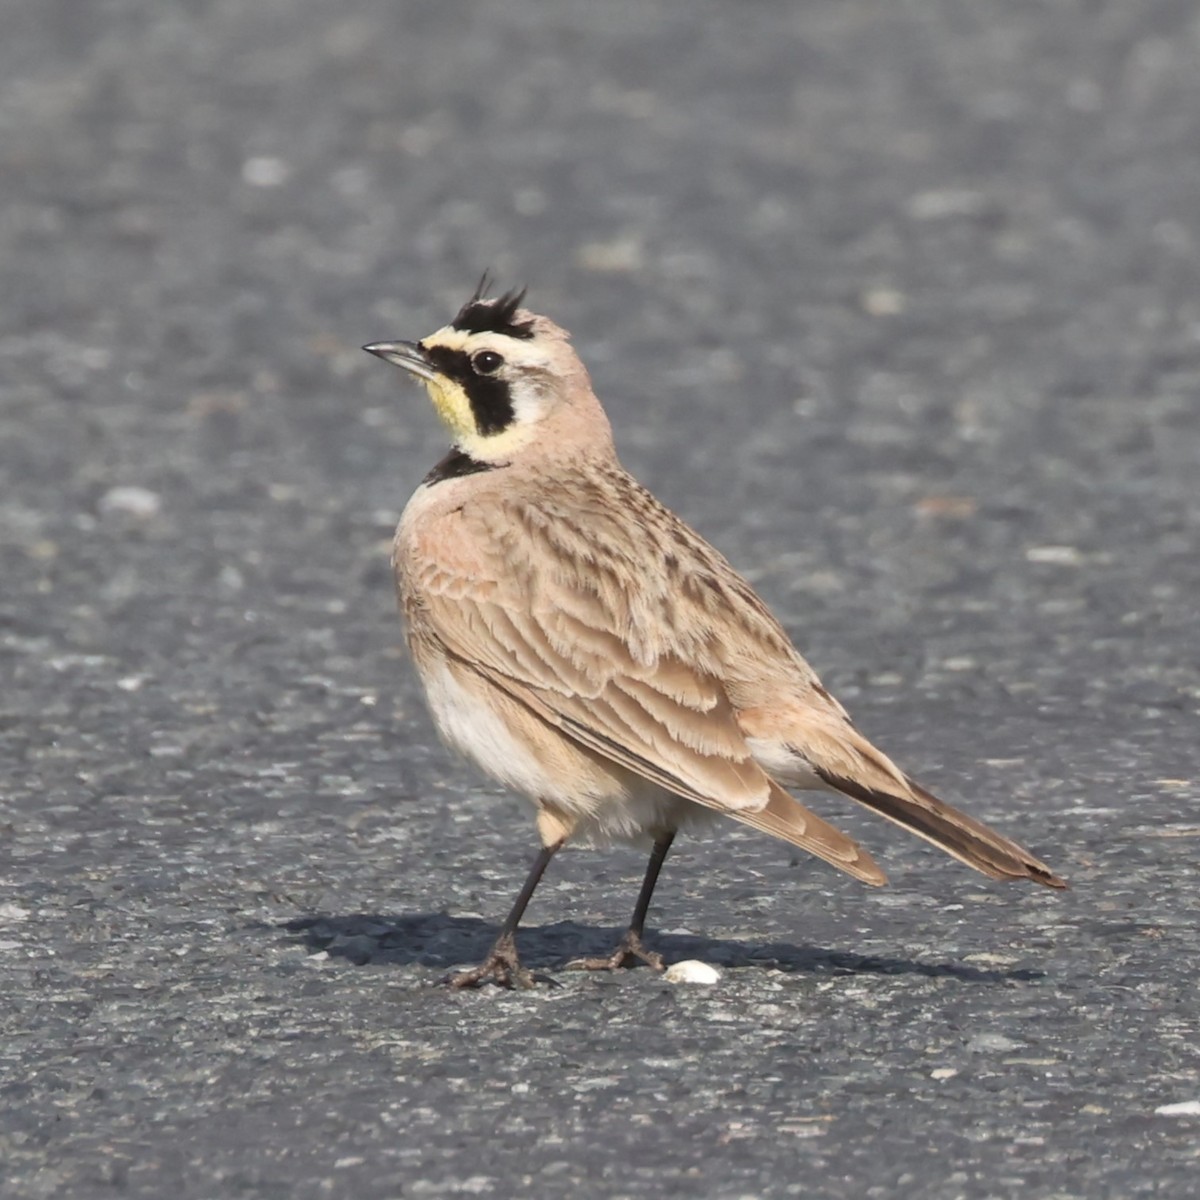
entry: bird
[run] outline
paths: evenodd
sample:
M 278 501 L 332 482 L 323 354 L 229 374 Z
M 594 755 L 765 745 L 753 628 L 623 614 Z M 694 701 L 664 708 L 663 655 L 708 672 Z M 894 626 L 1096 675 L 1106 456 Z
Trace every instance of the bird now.
M 795 647 L 779 621 L 728 560 L 634 479 L 619 463 L 609 421 L 565 329 L 524 307 L 525 290 L 489 296 L 487 276 L 448 324 L 418 341 L 377 341 L 362 348 L 419 380 L 450 435 L 450 449 L 423 479 L 402 511 L 391 559 L 411 657 L 440 737 L 498 782 L 533 801 L 541 848 L 490 952 L 480 965 L 447 978 L 453 987 L 531 987 L 534 977 L 521 965 L 515 937 L 526 907 L 553 856 L 566 843 L 601 846 L 625 842 L 651 850 L 630 925 L 611 955 L 573 960 L 568 967 L 612 970 L 641 963 L 662 970 L 662 957 L 644 944 L 645 922 L 659 873 L 679 830 L 731 819 L 795 845 L 869 885 L 883 885 L 887 877 L 866 849 L 795 799 L 788 789 L 828 791 L 856 801 L 994 880 L 1028 880 L 1056 889 L 1067 884 L 1030 851 L 927 791 L 866 738 Z

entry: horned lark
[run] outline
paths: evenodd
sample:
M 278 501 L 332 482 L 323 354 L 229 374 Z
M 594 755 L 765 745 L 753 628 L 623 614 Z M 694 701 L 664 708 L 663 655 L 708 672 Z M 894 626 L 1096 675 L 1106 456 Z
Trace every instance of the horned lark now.
M 574 963 L 587 969 L 662 962 L 641 943 L 646 914 L 660 869 L 679 827 L 721 814 L 790 842 L 868 884 L 883 885 L 886 875 L 861 846 L 800 804 L 785 788 L 822 789 L 851 797 L 994 879 L 1028 879 L 1058 889 L 1066 884 L 1029 851 L 925 791 L 858 731 L 759 597 L 720 554 L 627 474 L 616 457 L 609 423 L 564 329 L 521 307 L 523 292 L 485 299 L 485 282 L 448 325 L 418 342 L 377 342 L 364 348 L 418 377 L 452 436 L 452 448 L 424 479 L 402 513 L 392 559 L 409 646 L 435 722 L 445 740 L 491 776 L 534 801 L 542 847 L 486 961 L 450 981 L 456 986 L 529 985 L 514 943 L 519 920 L 551 857 L 567 840 L 597 844 L 623 840 L 653 847 L 628 931 L 611 956 Z

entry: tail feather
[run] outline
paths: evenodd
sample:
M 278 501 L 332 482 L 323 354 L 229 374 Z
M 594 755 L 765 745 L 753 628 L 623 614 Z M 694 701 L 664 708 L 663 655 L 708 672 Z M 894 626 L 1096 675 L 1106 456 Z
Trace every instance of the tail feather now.
M 867 883 L 878 886 L 887 883 L 887 877 L 868 852 L 849 837 L 803 806 L 772 779 L 768 804 L 762 810 L 725 809 L 728 816 L 804 849 L 843 871 Z
M 901 777 L 910 794 L 906 796 L 872 787 L 816 767 L 817 774 L 828 786 L 856 800 L 940 848 L 969 866 L 992 878 L 1005 880 L 1026 878 L 1052 888 L 1067 888 L 1067 883 L 1053 873 L 1049 867 L 1015 842 L 941 800 L 911 780 Z

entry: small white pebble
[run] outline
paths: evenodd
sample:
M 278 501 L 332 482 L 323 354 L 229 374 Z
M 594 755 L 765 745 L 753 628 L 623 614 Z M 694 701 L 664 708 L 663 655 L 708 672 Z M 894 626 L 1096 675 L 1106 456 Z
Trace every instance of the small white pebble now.
M 611 241 L 589 243 L 579 246 L 575 255 L 576 263 L 586 270 L 599 273 L 615 273 L 635 271 L 644 264 L 644 254 L 639 240 L 635 237 L 618 237 Z
M 908 214 L 915 219 L 925 221 L 942 219 L 947 217 L 966 216 L 978 213 L 986 207 L 986 197 L 980 192 L 961 189 L 946 189 L 921 192 L 912 196 L 906 206 Z
M 977 668 L 978 664 L 976 659 L 970 656 L 953 656 L 943 660 L 942 665 L 945 670 L 957 672 L 973 670 Z
M 228 592 L 237 592 L 243 589 L 245 585 L 245 578 L 241 571 L 231 564 L 226 564 L 221 567 L 218 576 L 218 582 L 221 588 Z
M 863 310 L 870 316 L 886 316 L 897 315 L 904 310 L 906 303 L 906 297 L 899 291 L 885 287 L 878 287 L 869 289 L 863 293 L 860 299 Z
M 101 512 L 123 512 L 137 517 L 146 518 L 155 516 L 161 508 L 160 498 L 155 492 L 140 486 L 127 485 L 110 488 L 100 499 L 99 506 Z
M 1067 545 L 1044 545 L 1027 548 L 1025 555 L 1026 560 L 1033 563 L 1073 566 L 1081 564 L 1085 559 L 1078 548 Z
M 1160 1106 L 1154 1110 L 1157 1115 L 1172 1116 L 1200 1116 L 1200 1100 L 1192 1100 Z
M 263 156 L 253 157 L 245 161 L 242 167 L 242 178 L 248 185 L 266 188 L 278 186 L 285 182 L 290 172 L 288 165 L 280 158 Z
M 968 1042 L 966 1047 L 969 1051 L 980 1052 L 1011 1051 L 1021 1048 L 1021 1043 L 1003 1035 L 992 1033 L 981 1033 L 971 1038 Z
M 940 1081 L 955 1077 L 958 1073 L 958 1070 L 954 1068 L 945 1067 L 933 1069 L 930 1073 L 932 1079 Z
M 664 978 L 670 983 L 696 983 L 710 985 L 717 983 L 721 977 L 721 973 L 713 966 L 698 960 L 686 960 L 676 963 L 669 967 L 665 973 Z
M 18 922 L 27 920 L 29 917 L 29 912 L 17 904 L 10 902 L 0 903 L 0 920 L 11 922 Z

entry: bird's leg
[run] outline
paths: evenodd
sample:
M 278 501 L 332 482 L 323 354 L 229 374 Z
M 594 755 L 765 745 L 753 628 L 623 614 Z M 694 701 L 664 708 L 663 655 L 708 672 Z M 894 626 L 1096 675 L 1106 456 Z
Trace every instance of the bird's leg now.
M 524 912 L 550 860 L 563 844 L 564 838 L 542 848 L 532 866 L 524 884 L 513 905 L 490 952 L 482 964 L 471 970 L 450 977 L 445 981 L 453 988 L 477 987 L 490 980 L 503 987 L 533 987 L 534 977 L 520 965 L 516 948 L 515 935 Z
M 659 971 L 664 968 L 660 955 L 645 948 L 642 941 L 646 917 L 659 874 L 676 834 L 672 831 L 664 834 L 655 841 L 629 928 L 614 952 L 608 957 L 576 959 L 567 964 L 570 969 L 589 970 L 614 970 L 642 962 Z

